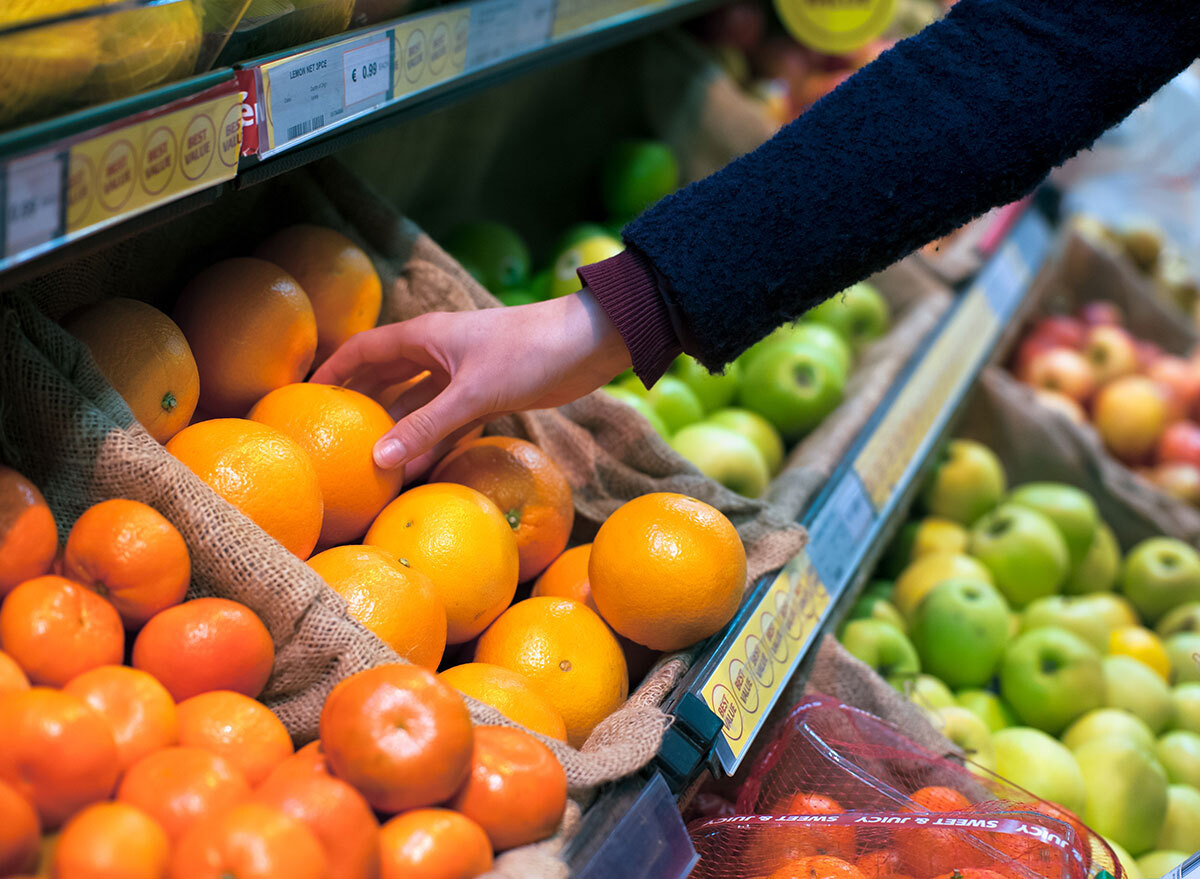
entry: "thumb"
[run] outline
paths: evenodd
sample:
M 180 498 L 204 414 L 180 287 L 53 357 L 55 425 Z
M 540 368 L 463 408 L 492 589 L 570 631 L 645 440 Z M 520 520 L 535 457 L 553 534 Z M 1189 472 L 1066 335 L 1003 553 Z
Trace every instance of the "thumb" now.
M 426 404 L 406 415 L 375 444 L 373 454 L 376 464 L 383 469 L 393 469 L 430 451 L 446 436 L 471 423 L 485 414 L 461 382 L 452 381 L 443 391 Z

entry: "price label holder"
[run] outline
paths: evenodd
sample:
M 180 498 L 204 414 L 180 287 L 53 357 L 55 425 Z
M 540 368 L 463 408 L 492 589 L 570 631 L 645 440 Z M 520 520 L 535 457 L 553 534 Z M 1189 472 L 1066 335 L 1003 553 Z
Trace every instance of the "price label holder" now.
M 500 62 L 544 45 L 549 41 L 554 20 L 555 0 L 485 0 L 472 6 L 470 12 L 470 39 L 467 46 L 466 70 L 475 71 Z
M 557 0 L 553 25 L 553 36 L 557 38 L 588 29 L 602 22 L 606 25 L 618 22 L 622 16 L 644 8 L 662 4 L 666 0 Z

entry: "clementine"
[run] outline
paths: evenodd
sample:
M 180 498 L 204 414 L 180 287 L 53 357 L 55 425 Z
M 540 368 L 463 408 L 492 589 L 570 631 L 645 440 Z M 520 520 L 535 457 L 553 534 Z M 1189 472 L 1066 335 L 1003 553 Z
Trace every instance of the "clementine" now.
M 337 776 L 353 785 L 378 811 L 395 812 L 445 801 L 465 781 L 469 770 L 473 737 L 470 715 L 460 696 L 428 670 L 412 665 L 388 664 L 357 673 L 340 682 L 328 696 L 320 717 L 320 737 L 327 761 Z
M 161 612 L 150 620 L 135 639 L 131 664 L 150 673 L 162 683 L 177 701 L 211 690 L 232 690 L 254 698 L 260 694 L 270 675 L 274 659 L 274 646 L 269 632 L 255 613 L 239 602 L 218 598 L 203 598 L 185 602 Z
M 412 662 L 435 671 L 442 658 L 446 641 L 446 614 L 442 601 L 429 578 L 420 572 L 402 564 L 378 546 L 352 545 L 331 548 L 312 557 L 308 563 L 332 589 L 346 599 L 349 613 L 400 655 Z
M 118 776 L 118 757 L 113 735 L 104 719 L 81 700 L 70 694 L 42 687 L 0 695 L 0 777 L 34 805 L 44 826 L 53 829 L 83 807 L 110 796 Z
M 308 775 L 315 774 L 320 775 L 333 776 L 326 759 L 325 752 L 319 738 L 296 750 L 294 754 L 288 757 L 273 770 L 272 775 L 292 773 L 298 773 Z
M 473 662 L 452 667 L 440 673 L 440 678 L 463 694 L 493 707 L 510 719 L 533 731 L 562 741 L 566 741 L 566 728 L 563 719 L 550 703 L 536 689 L 530 680 L 518 672 L 496 665 Z
M 154 819 L 138 808 L 122 802 L 108 802 L 91 805 L 77 814 L 63 827 L 54 850 L 53 871 L 56 879 L 160 879 L 165 876 L 169 861 L 169 842 L 165 831 Z
M 63 687 L 63 691 L 80 698 L 108 722 L 117 748 L 119 769 L 123 772 L 147 754 L 176 743 L 178 739 L 178 723 L 175 702 L 161 683 L 144 671 L 120 665 L 105 665 L 86 671 L 72 679 Z
M 854 826 L 813 824 L 796 824 L 798 825 L 771 834 L 770 839 L 780 845 L 774 851 L 778 854 L 790 857 L 803 857 L 817 855 L 828 855 L 853 861 L 856 855 L 856 830 Z M 845 811 L 837 800 L 826 795 L 802 791 L 791 797 L 781 810 L 781 814 L 800 815 L 832 815 L 841 814 Z
M 278 717 L 266 706 L 241 693 L 225 690 L 215 690 L 190 697 L 178 705 L 179 743 L 184 746 L 204 748 L 224 758 L 241 770 L 252 787 L 261 782 L 294 751 L 290 735 Z
M 231 808 L 249 798 L 251 789 L 242 772 L 225 759 L 207 750 L 193 747 L 174 746 L 154 751 L 127 769 L 117 791 L 117 799 L 143 810 L 160 824 L 174 845 L 192 825 L 208 817 L 225 813 Z
M 63 327 L 87 346 L 101 373 L 123 398 L 135 417 L 156 441 L 163 443 L 189 423 L 199 399 L 199 373 L 192 351 L 182 331 L 171 318 L 149 304 L 129 298 L 116 297 L 82 308 L 67 317 Z
M 957 790 L 948 787 L 935 785 L 921 788 L 910 795 L 910 799 L 921 808 L 912 811 L 945 812 L 968 810 L 973 806 L 971 800 Z
M 588 577 L 588 567 L 592 544 L 588 543 L 568 549 L 561 553 L 536 580 L 530 595 L 536 597 L 543 596 L 569 598 L 584 604 L 594 611 L 599 613 L 591 594 L 591 589 Z
M 24 582 L 7 595 L 0 609 L 0 645 L 22 668 L 33 683 L 61 686 L 81 672 L 101 665 L 121 663 L 124 651 L 124 631 L 118 614 L 111 604 L 95 593 L 74 582 L 55 575 L 46 575 Z
M 262 259 L 237 258 L 220 261 L 201 272 L 184 288 L 176 304 L 175 317 L 194 353 L 200 380 L 199 407 L 214 417 L 243 416 L 258 399 L 275 388 L 304 379 L 312 363 L 317 346 L 317 326 L 310 299 L 295 279 L 279 267 Z
M 718 632 L 733 616 L 739 605 L 746 578 L 746 552 L 734 526 L 720 511 L 702 502 L 677 493 L 649 493 L 623 504 L 601 525 L 593 544 L 588 570 L 593 596 L 601 615 L 617 632 L 638 643 L 659 651 L 678 650 Z
M 192 424 L 167 442 L 166 449 L 212 488 L 214 492 L 240 511 L 286 548 L 301 558 L 307 558 L 316 544 L 322 528 L 323 504 L 317 472 L 311 458 L 297 442 L 275 428 L 243 419 L 221 418 Z
M 197 823 L 178 840 L 171 860 L 170 879 L 289 879 L 324 879 L 328 874 L 328 862 L 320 843 L 310 829 L 278 808 L 257 802 L 245 802 L 225 811 L 214 814 Z
M 364 543 L 378 546 L 405 565 L 428 576 L 442 600 L 447 614 L 447 643 L 464 643 L 479 634 L 510 604 L 517 588 L 519 567 L 517 544 L 512 530 L 496 505 L 482 493 L 468 487 L 449 483 L 431 483 L 406 491 L 385 507 L 368 530 Z
M 770 875 L 769 879 L 864 879 L 862 873 L 852 864 L 840 858 L 826 855 L 815 855 L 797 859 L 777 869 Z
M 903 875 L 903 866 L 902 859 L 899 853 L 893 849 L 885 848 L 868 853 L 859 858 L 854 864 L 863 875 L 865 879 L 892 879 Z
M 523 674 L 558 712 L 566 725 L 568 743 L 581 747 L 595 726 L 624 703 L 628 690 L 628 675 L 624 656 L 614 635 L 599 616 L 580 603 L 568 599 L 537 597 L 518 602 L 504 612 L 478 640 L 474 661 L 499 665 Z
M 49 571 L 57 552 L 57 527 L 53 516 L 43 496 L 35 485 L 16 470 L 0 465 L 0 597 L 5 595 L 22 582 L 43 575 Z
M 5 876 L 12 874 L 32 871 L 37 864 L 40 838 L 40 823 L 33 805 L 10 785 L 0 779 L 0 875 Z
M 375 327 L 382 304 L 382 288 L 380 279 L 368 255 L 347 237 L 332 229 L 308 224 L 299 224 L 282 229 L 263 242 L 255 252 L 255 256 L 280 266 L 297 280 L 311 300 L 317 327 L 316 363 L 321 363 L 354 334 Z
M 574 520 L 574 509 L 570 485 L 561 470 L 549 456 L 533 443 L 511 437 L 493 436 L 460 443 L 441 460 L 431 474 L 431 481 L 463 484 L 480 491 L 498 506 L 516 536 L 519 559 L 519 580 L 523 582 L 540 574 L 566 547 Z
M 24 672 L 12 657 L 0 650 L 0 694 L 28 689 L 30 685 L 27 677 Z
M 472 879 L 489 871 L 493 863 L 492 846 L 485 831 L 473 820 L 457 812 L 440 808 L 413 809 L 393 818 L 383 826 L 380 836 L 382 855 L 381 879 Z
M 72 528 L 67 540 L 64 558 L 64 571 L 66 576 L 92 589 L 110 601 L 127 627 L 138 628 L 157 612 L 183 601 L 190 580 L 191 568 L 187 546 L 178 530 L 151 506 L 133 500 L 113 499 L 95 504 L 83 513 Z

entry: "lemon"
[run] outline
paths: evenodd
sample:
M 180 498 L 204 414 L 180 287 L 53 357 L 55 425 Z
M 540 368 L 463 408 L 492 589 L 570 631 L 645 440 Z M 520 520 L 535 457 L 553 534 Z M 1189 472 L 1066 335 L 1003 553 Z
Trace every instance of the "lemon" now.
M 951 520 L 933 516 L 921 520 L 916 531 L 911 556 L 913 560 L 934 553 L 965 554 L 969 535 L 967 530 L 960 524 Z
M 97 47 L 98 23 L 95 19 L 83 19 L 0 37 L 0 127 L 29 118 L 36 112 L 47 116 L 81 87 L 96 66 L 100 54 Z M 97 0 L 9 0 L 0 4 L 0 29 L 19 23 L 54 17 L 96 5 Z
M 1139 660 L 1157 673 L 1166 681 L 1170 680 L 1171 664 L 1162 641 L 1155 633 L 1141 626 L 1124 626 L 1110 631 L 1108 655 L 1124 655 Z
M 80 93 L 86 100 L 97 102 L 116 100 L 183 77 L 193 72 L 201 44 L 200 18 L 190 0 L 172 4 L 128 10 L 103 18 L 100 22 L 100 59 Z M 112 4 L 120 0 L 105 0 Z

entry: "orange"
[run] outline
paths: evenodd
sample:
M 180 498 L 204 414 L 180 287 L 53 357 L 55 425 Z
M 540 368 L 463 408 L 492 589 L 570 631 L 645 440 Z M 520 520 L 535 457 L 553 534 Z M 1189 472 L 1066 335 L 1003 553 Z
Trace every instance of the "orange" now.
M 468 487 L 447 483 L 432 483 L 406 491 L 384 508 L 368 531 L 364 543 L 380 547 L 407 566 L 428 576 L 442 600 L 447 614 L 447 643 L 454 644 L 467 642 L 486 628 L 512 601 L 518 581 L 518 553 L 514 533 L 495 504 L 483 494 Z
M 176 743 L 178 739 L 178 723 L 176 707 L 171 695 L 152 675 L 140 670 L 120 665 L 105 665 L 82 673 L 67 683 L 63 690 L 83 700 L 109 723 L 117 749 L 119 769 L 124 771 L 147 754 Z
M 243 419 L 221 418 L 193 424 L 176 435 L 166 446 L 167 450 L 211 487 L 214 492 L 240 511 L 286 548 L 301 558 L 307 558 L 316 544 L 322 528 L 323 504 L 317 472 L 311 458 L 297 442 L 275 428 Z
M 826 855 L 853 860 L 856 854 L 856 829 L 852 826 L 814 824 L 797 824 L 789 828 L 783 828 L 767 837 L 771 853 L 778 857 L 804 857 L 816 855 Z M 784 805 L 780 813 L 795 815 L 832 815 L 841 814 L 845 811 L 836 799 L 818 793 L 798 792 Z
M 58 549 L 58 538 L 55 520 L 38 488 L 16 470 L 0 465 L 0 597 L 5 595 L 22 582 L 43 575 L 49 571 Z
M 401 563 L 378 547 L 356 545 L 335 547 L 310 558 L 308 563 L 332 589 L 346 599 L 349 613 L 400 655 L 412 662 L 435 671 L 442 658 L 446 641 L 446 613 L 440 597 L 427 576 Z
M 365 799 L 347 783 L 318 771 L 307 771 L 298 764 L 289 765 L 285 760 L 255 792 L 254 800 L 277 808 L 308 827 L 322 844 L 329 864 L 328 879 L 360 879 L 379 876 L 380 848 L 378 822 Z
M 126 803 L 108 802 L 90 806 L 73 817 L 61 831 L 54 851 L 53 868 L 55 879 L 161 879 L 166 873 L 169 862 L 169 843 L 167 835 L 158 822 L 141 810 Z
M 261 244 L 254 255 L 276 264 L 293 276 L 309 296 L 316 319 L 318 343 L 315 362 L 322 362 L 354 334 L 375 327 L 382 304 L 382 288 L 380 279 L 368 255 L 347 237 L 332 229 L 306 224 L 298 224 L 280 230 Z
M 354 786 L 375 809 L 391 813 L 441 802 L 453 794 L 468 776 L 473 735 L 469 713 L 460 695 L 423 667 L 390 663 L 352 675 L 335 686 L 325 702 L 318 727 L 326 759 L 336 775 Z
M 64 558 L 64 574 L 89 587 L 110 601 L 128 628 L 139 627 L 156 613 L 182 601 L 190 581 L 191 569 L 187 546 L 178 530 L 152 507 L 134 500 L 114 499 L 96 504 L 83 513 L 72 528 L 67 540 Z
M 40 842 L 40 823 L 33 805 L 10 785 L 0 780 L 0 876 L 32 871 L 37 862 Z
M 472 879 L 489 871 L 493 863 L 492 847 L 486 833 L 476 822 L 458 812 L 439 808 L 411 810 L 393 818 L 383 826 L 380 836 L 382 859 L 381 879 Z
M 11 656 L 4 652 L 0 651 L 0 695 L 9 692 L 19 691 L 28 689 L 30 685 L 25 673 Z
M 570 485 L 561 470 L 549 456 L 533 443 L 511 437 L 496 436 L 476 439 L 456 446 L 436 467 L 431 476 L 431 481 L 458 483 L 472 487 L 490 498 L 500 509 L 516 536 L 519 559 L 519 580 L 523 582 L 540 574 L 566 547 L 574 520 L 574 510 Z
M 295 383 L 272 391 L 255 404 L 247 418 L 277 429 L 296 441 L 308 454 L 315 466 L 323 501 L 324 515 L 319 541 L 324 546 L 355 541 L 362 536 L 383 507 L 399 494 L 404 475 L 403 468 L 384 470 L 375 464 L 372 453 L 373 445 L 396 424 L 382 406 L 364 394 L 342 387 L 309 383 Z
M 199 396 L 199 373 L 192 351 L 182 331 L 166 314 L 141 301 L 119 297 L 102 301 L 75 312 L 64 321 L 64 327 L 87 346 L 100 371 L 126 402 L 135 417 L 156 441 L 163 443 L 188 424 L 195 410 Z
M 679 650 L 717 632 L 730 620 L 738 608 L 746 578 L 746 552 L 734 526 L 721 512 L 699 500 L 673 493 L 649 493 L 623 504 L 601 526 L 594 541 L 588 568 L 593 598 L 602 616 L 617 632 L 635 642 L 659 651 Z
M 193 826 L 178 842 L 172 856 L 169 879 L 312 879 L 324 879 L 327 875 L 327 859 L 319 841 L 310 829 L 278 808 L 256 802 L 247 802 L 211 816 Z
M 157 821 L 174 844 L 193 825 L 208 817 L 221 814 L 249 798 L 251 790 L 243 774 L 227 760 L 205 749 L 175 746 L 153 752 L 134 764 L 125 774 L 117 791 L 117 799 L 141 809 Z
M 552 835 L 562 818 L 567 796 L 567 777 L 557 759 L 547 746 L 522 730 L 496 726 L 476 727 L 469 778 L 449 802 L 451 807 L 477 822 L 484 829 L 496 850 L 502 850 L 538 841 Z
M 955 789 L 943 786 L 927 786 L 916 791 L 909 797 L 921 808 L 913 811 L 946 812 L 969 810 L 973 803 L 964 795 Z
M 563 719 L 555 709 L 536 689 L 530 680 L 518 672 L 496 665 L 475 662 L 455 666 L 440 673 L 440 678 L 463 694 L 493 707 L 510 719 L 533 731 L 562 741 L 566 741 L 566 728 Z
M 1170 680 L 1171 668 L 1170 660 L 1161 639 L 1153 632 L 1141 626 L 1123 626 L 1110 631 L 1108 651 L 1109 655 L 1124 655 L 1138 660 L 1150 668 L 1166 681 Z
M 296 750 L 294 754 L 285 759 L 271 774 L 274 775 L 295 772 L 333 776 L 326 760 L 321 740 L 317 739 Z
M 243 416 L 255 402 L 271 390 L 304 379 L 313 361 L 317 343 L 317 328 L 311 301 L 296 280 L 276 265 L 259 259 L 235 258 L 219 262 L 202 271 L 184 288 L 176 304 L 175 318 L 191 346 L 198 367 L 200 382 L 199 407 L 213 417 Z
M 243 694 L 226 690 L 217 690 L 190 697 L 178 705 L 179 743 L 184 746 L 204 748 L 224 758 L 241 770 L 252 787 L 260 783 L 294 751 L 290 735 L 278 717 L 266 706 Z
M 817 855 L 799 858 L 774 871 L 767 879 L 864 879 L 863 874 L 852 864 L 840 858 L 826 855 Z
M 74 582 L 55 575 L 46 575 L 24 582 L 7 595 L 0 609 L 0 645 L 22 668 L 33 683 L 61 686 L 81 672 L 101 665 L 121 663 L 124 651 L 124 631 L 118 614 L 111 604 L 95 593 Z
M 615 637 L 600 617 L 580 603 L 568 599 L 537 597 L 518 602 L 502 614 L 477 642 L 474 661 L 499 665 L 523 674 L 558 712 L 566 725 L 568 742 L 575 747 L 582 746 L 594 727 L 623 703 L 628 693 L 628 675 L 624 656 Z
M 53 829 L 83 807 L 110 796 L 118 776 L 118 758 L 113 736 L 105 720 L 81 700 L 70 694 L 42 687 L 0 696 L 0 777 L 34 805 L 44 826 Z
M 894 849 L 880 849 L 864 855 L 855 862 L 855 866 L 863 875 L 865 879 L 892 879 L 903 874 L 902 858 Z
M 158 679 L 178 702 L 211 690 L 232 690 L 254 698 L 261 693 L 270 675 L 274 659 L 274 646 L 269 632 L 254 612 L 238 602 L 219 598 L 200 598 L 169 608 L 152 618 L 137 636 L 132 650 L 132 665 L 148 672 Z
M 566 550 L 558 556 L 536 580 L 531 592 L 532 597 L 544 596 L 568 598 L 584 603 L 593 611 L 599 612 L 592 597 L 590 583 L 588 579 L 588 567 L 592 544 L 580 545 Z

